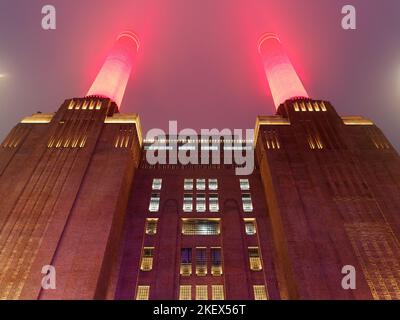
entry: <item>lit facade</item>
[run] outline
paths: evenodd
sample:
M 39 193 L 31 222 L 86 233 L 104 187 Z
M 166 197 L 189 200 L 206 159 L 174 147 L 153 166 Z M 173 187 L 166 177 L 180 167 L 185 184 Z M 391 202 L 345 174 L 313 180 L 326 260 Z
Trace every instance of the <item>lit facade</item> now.
M 370 120 L 356 116 L 340 117 L 329 102 L 309 99 L 304 91 L 300 96 L 289 90 L 289 96 L 277 105 L 277 115 L 257 117 L 254 140 L 255 169 L 248 177 L 235 175 L 236 164 L 148 164 L 147 155 L 152 141 L 142 140 L 139 116 L 120 113 L 115 97 L 110 93 L 66 100 L 55 114 L 36 114 L 22 120 L 9 134 L 0 146 L 0 299 L 164 299 L 179 300 L 356 299 L 400 299 L 400 219 L 400 157 L 382 133 Z M 42 288 L 42 268 L 47 265 L 54 266 L 57 273 L 56 290 Z M 342 289 L 342 267 L 352 265 L 356 271 L 356 290 Z M 228 142 L 220 137 L 213 137 L 221 159 Z M 167 138 L 170 153 L 188 143 Z M 278 80 L 282 89 L 297 76 L 291 66 L 292 77 Z M 194 139 L 189 145 L 196 153 L 200 151 L 199 139 Z M 261 52 L 264 63 L 269 52 Z

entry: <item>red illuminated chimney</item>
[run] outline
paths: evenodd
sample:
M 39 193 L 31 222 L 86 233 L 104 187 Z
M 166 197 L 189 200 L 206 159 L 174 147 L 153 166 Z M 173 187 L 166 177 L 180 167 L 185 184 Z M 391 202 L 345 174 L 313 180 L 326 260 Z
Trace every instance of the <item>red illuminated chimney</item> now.
M 289 99 L 300 97 L 307 98 L 309 97 L 300 79 L 286 54 L 277 35 L 270 33 L 266 33 L 260 39 L 258 45 L 258 49 L 262 57 L 265 71 L 276 109 L 282 103 Z
M 102 67 L 87 94 L 87 96 L 100 96 L 109 98 L 115 102 L 118 106 L 120 108 L 124 94 L 134 63 L 140 44 L 137 35 L 129 31 L 125 31 L 119 35 L 113 47 L 107 57 Z

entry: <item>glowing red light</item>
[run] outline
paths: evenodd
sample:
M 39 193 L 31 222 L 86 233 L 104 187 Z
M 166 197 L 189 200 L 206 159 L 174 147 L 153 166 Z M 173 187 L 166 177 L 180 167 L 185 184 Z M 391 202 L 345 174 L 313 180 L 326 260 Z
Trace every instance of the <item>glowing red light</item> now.
M 133 66 L 136 55 L 140 45 L 139 39 L 133 32 L 125 31 L 119 35 L 113 47 L 107 57 L 102 67 L 87 94 L 87 96 L 94 96 L 92 95 L 107 97 L 113 100 L 120 108 L 124 94 Z
M 276 108 L 278 108 L 280 104 L 291 98 L 300 97 L 308 98 L 308 95 L 300 79 L 286 54 L 277 35 L 270 33 L 262 35 L 258 44 L 258 49 L 262 57 L 265 71 Z

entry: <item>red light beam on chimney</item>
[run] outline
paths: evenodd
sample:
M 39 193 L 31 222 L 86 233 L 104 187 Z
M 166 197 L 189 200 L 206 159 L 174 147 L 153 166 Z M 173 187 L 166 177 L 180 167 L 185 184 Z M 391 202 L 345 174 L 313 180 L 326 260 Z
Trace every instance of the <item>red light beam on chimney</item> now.
M 137 35 L 130 31 L 125 31 L 119 35 L 114 45 L 110 51 L 103 65 L 88 92 L 86 96 L 100 96 L 109 98 L 115 102 L 118 106 L 120 108 L 128 81 L 133 67 L 140 43 Z
M 260 39 L 258 43 L 258 50 L 262 57 L 265 71 L 276 109 L 282 103 L 289 99 L 300 97 L 307 98 L 309 97 L 302 83 L 284 50 L 279 38 L 274 33 L 265 33 Z

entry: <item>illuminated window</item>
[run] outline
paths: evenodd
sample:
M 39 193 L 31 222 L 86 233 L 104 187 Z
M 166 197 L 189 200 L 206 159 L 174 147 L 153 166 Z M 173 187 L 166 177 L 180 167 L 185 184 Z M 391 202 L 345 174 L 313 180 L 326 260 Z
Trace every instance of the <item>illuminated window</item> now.
M 223 300 L 225 299 L 224 294 L 224 289 L 223 285 L 212 285 L 212 300 Z
M 188 193 L 185 193 L 184 196 L 183 207 L 183 211 L 186 212 L 192 212 L 193 210 L 193 195 Z
M 183 276 L 190 276 L 192 273 L 192 249 L 190 248 L 182 248 L 181 251 L 181 257 L 180 274 Z
M 136 300 L 148 300 L 149 298 L 149 296 L 150 286 L 138 286 L 136 296 Z
M 243 211 L 246 212 L 252 212 L 253 210 L 253 208 L 251 196 L 249 193 L 244 193 L 246 194 L 242 194 Z
M 184 179 L 184 190 L 193 190 L 193 179 Z
M 206 210 L 206 201 L 205 194 L 203 193 L 198 193 L 196 196 L 196 211 L 199 212 L 205 212 Z
M 216 179 L 209 179 L 208 182 L 208 186 L 209 190 L 218 190 L 218 180 Z
M 254 219 L 244 219 L 245 225 L 245 230 L 247 235 L 255 235 L 256 233 L 256 224 Z
M 153 254 L 154 248 L 152 247 L 144 247 L 143 250 L 142 254 L 141 267 L 140 269 L 143 271 L 150 271 L 152 270 L 153 262 Z
M 153 179 L 152 188 L 152 190 L 161 190 L 162 186 L 162 179 Z
M 156 193 L 153 193 L 151 196 L 149 207 L 149 211 L 152 212 L 157 212 L 159 210 L 160 198 L 160 194 Z
M 250 269 L 254 271 L 258 271 L 262 270 L 262 266 L 261 261 L 259 249 L 258 247 L 249 247 L 248 250 L 250 266 Z
M 321 102 L 321 110 L 325 112 L 327 111 L 327 110 L 326 106 L 324 102 Z
M 244 191 L 250 190 L 249 180 L 247 179 L 240 179 L 240 189 Z
M 196 300 L 208 300 L 208 294 L 207 285 L 196 285 Z
M 211 274 L 214 276 L 221 276 L 222 274 L 222 252 L 220 247 L 213 247 L 215 248 L 211 248 L 210 255 L 211 253 Z
M 266 145 L 267 149 L 280 149 L 280 143 L 277 132 L 274 130 L 268 130 L 265 134 Z
M 316 133 L 310 133 L 308 136 L 308 141 L 310 149 L 323 149 L 324 147 L 324 146 L 321 140 L 319 135 Z
M 181 285 L 180 288 L 179 296 L 179 300 L 191 300 L 191 285 Z
M 218 194 L 210 194 L 209 197 L 209 211 L 212 212 L 218 212 L 219 210 Z
M 145 233 L 148 235 L 155 235 L 157 232 L 157 227 L 158 219 L 155 219 L 149 218 L 147 219 L 146 220 Z
M 207 255 L 206 248 L 196 248 L 196 275 L 199 276 L 203 276 L 207 275 Z
M 219 235 L 220 233 L 220 220 L 218 219 L 182 219 L 183 223 L 182 224 L 182 234 L 187 235 Z
M 196 179 L 196 189 L 199 190 L 205 190 L 206 186 L 206 184 L 205 179 Z
M 256 300 L 268 300 L 268 296 L 266 291 L 266 287 L 263 285 L 255 285 L 253 286 L 254 298 Z

